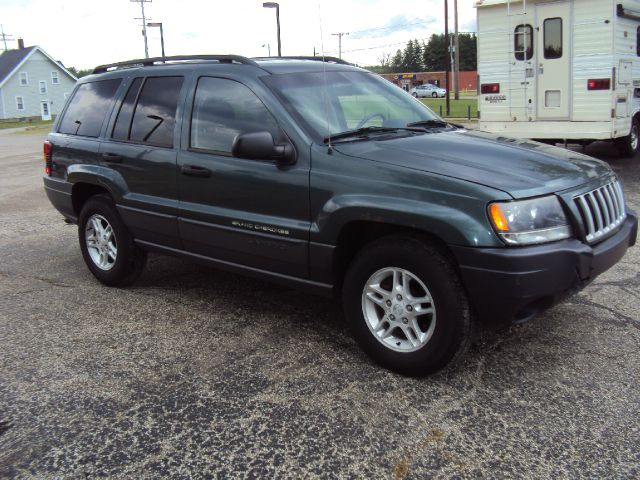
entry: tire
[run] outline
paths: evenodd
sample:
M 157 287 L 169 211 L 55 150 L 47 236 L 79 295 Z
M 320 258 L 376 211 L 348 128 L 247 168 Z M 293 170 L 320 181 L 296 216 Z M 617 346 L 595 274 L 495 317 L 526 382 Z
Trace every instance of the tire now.
M 343 307 L 355 338 L 366 353 L 381 366 L 405 375 L 421 376 L 433 373 L 461 358 L 471 344 L 474 324 L 468 299 L 453 265 L 437 247 L 413 237 L 394 237 L 379 240 L 367 246 L 357 254 L 346 274 L 343 287 Z M 400 296 L 387 295 L 392 290 L 393 278 L 398 278 L 411 291 L 397 290 Z M 373 332 L 378 328 L 382 329 L 379 335 Z M 428 300 L 415 302 L 421 297 Z M 397 271 L 397 277 L 393 277 L 393 270 Z M 376 285 L 373 289 L 367 285 Z M 422 310 L 422 315 L 415 314 Z
M 432 97 L 434 98 L 438 98 L 438 94 L 435 92 L 433 92 Z
M 414 98 L 418 98 L 418 94 L 415 92 L 413 93 L 412 94 Z
M 628 158 L 635 157 L 639 151 L 640 143 L 640 123 L 637 118 L 634 118 L 632 122 L 630 134 L 627 136 L 615 140 L 615 143 L 621 157 Z
M 93 275 L 105 285 L 122 287 L 132 284 L 142 272 L 146 263 L 146 252 L 135 245 L 132 237 L 119 215 L 111 198 L 105 194 L 100 194 L 89 198 L 82 208 L 79 216 L 78 229 L 79 242 L 82 255 L 87 266 Z

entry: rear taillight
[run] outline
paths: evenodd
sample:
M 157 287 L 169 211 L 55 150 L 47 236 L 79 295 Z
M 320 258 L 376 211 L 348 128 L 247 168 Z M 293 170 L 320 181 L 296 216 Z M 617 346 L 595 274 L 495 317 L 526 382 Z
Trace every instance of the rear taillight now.
M 588 90 L 610 90 L 611 84 L 611 80 L 607 78 L 608 79 L 592 79 L 588 80 Z
M 500 84 L 498 83 L 492 83 L 490 84 L 482 84 L 481 87 L 481 93 L 484 94 L 496 94 L 500 93 Z
M 43 151 L 44 155 L 45 167 L 45 173 L 50 177 L 52 173 L 52 152 L 53 146 L 51 142 L 45 140 Z

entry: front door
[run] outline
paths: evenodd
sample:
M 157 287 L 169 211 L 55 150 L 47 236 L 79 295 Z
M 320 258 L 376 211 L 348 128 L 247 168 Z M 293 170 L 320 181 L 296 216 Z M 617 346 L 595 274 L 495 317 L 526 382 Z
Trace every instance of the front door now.
M 571 68 L 570 33 L 571 27 L 570 2 L 559 3 L 541 4 L 537 6 L 537 61 L 538 65 L 537 72 L 537 119 L 557 120 L 569 119 L 570 111 L 571 83 Z
M 49 101 L 41 101 L 41 119 L 45 121 L 51 120 L 51 116 L 50 107 Z
M 179 229 L 184 250 L 230 264 L 235 264 L 301 278 L 308 277 L 309 197 L 309 161 L 306 152 L 299 152 L 298 161 L 292 165 L 282 166 L 273 161 L 236 158 L 230 154 L 236 136 L 247 132 L 269 131 L 278 143 L 288 141 L 273 117 L 253 91 L 243 84 L 227 78 L 201 77 L 198 81 L 190 113 L 186 112 L 183 130 L 183 146 L 178 156 L 179 178 Z

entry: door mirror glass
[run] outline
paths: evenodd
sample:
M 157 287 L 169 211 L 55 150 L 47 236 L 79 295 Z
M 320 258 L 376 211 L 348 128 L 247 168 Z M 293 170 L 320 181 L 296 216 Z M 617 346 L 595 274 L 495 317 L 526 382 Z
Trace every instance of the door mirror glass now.
M 295 153 L 292 145 L 287 143 L 279 145 L 275 143 L 274 139 L 271 133 L 267 131 L 261 131 L 259 132 L 245 133 L 237 136 L 233 143 L 231 152 L 234 157 L 259 160 L 273 160 L 282 165 L 289 165 L 295 163 Z

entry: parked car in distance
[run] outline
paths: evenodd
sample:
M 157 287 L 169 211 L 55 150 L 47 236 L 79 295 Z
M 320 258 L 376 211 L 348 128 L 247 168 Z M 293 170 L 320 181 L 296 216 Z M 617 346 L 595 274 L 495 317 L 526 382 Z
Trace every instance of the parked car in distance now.
M 410 92 L 413 96 L 417 98 L 430 97 L 437 98 L 446 96 L 447 90 L 432 84 L 424 84 L 411 88 Z
M 341 299 L 355 339 L 370 356 L 385 367 L 404 374 L 421 375 L 439 370 L 464 354 L 479 326 L 526 321 L 584 286 L 621 259 L 637 237 L 637 216 L 626 208 L 621 182 L 607 164 L 582 154 L 532 142 L 497 137 L 451 125 L 382 77 L 330 58 L 253 59 L 238 56 L 216 55 L 143 59 L 98 67 L 80 80 L 44 144 L 44 185 L 49 200 L 69 222 L 78 224 L 79 245 L 87 267 L 102 284 L 121 287 L 133 283 L 143 270 L 148 251 L 172 255 Z

